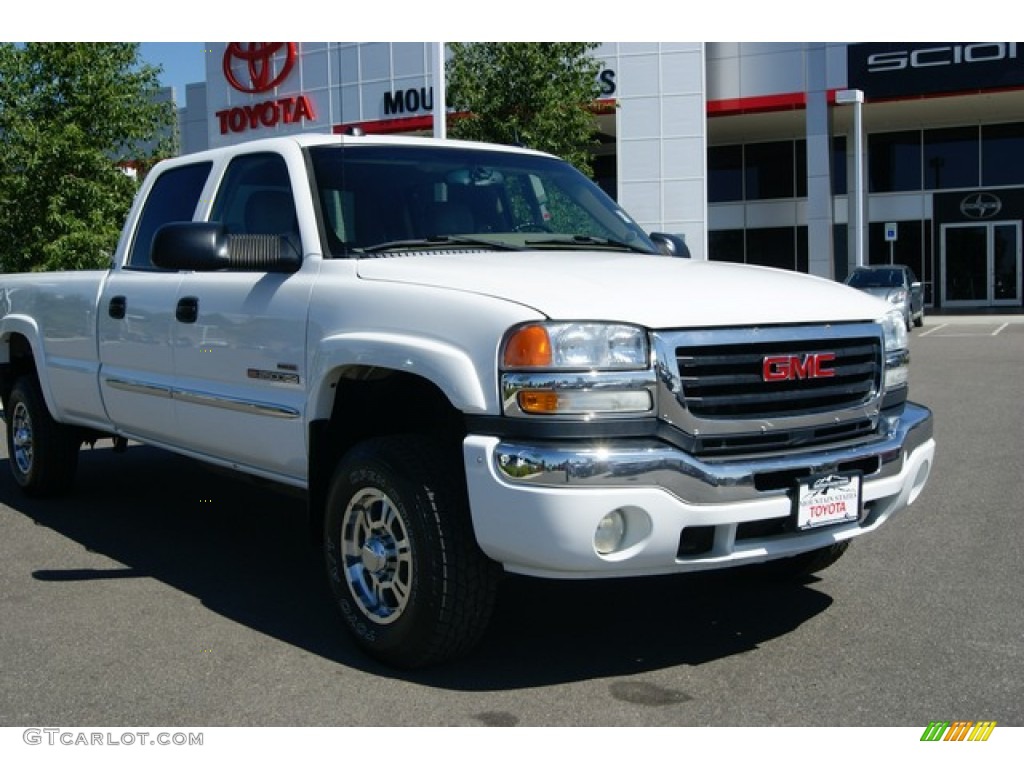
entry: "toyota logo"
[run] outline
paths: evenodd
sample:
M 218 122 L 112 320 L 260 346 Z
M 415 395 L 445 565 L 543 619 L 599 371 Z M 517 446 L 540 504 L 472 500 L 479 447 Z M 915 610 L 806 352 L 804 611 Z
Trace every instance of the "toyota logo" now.
M 223 57 L 223 72 L 229 84 L 237 90 L 246 93 L 260 93 L 273 90 L 285 80 L 293 68 L 297 55 L 297 44 L 278 42 L 255 42 L 243 43 L 233 42 L 228 44 Z M 283 60 L 279 57 L 281 53 L 285 54 Z M 239 72 L 245 73 L 239 78 Z
M 972 219 L 985 219 L 994 217 L 1000 212 L 1002 205 L 1001 200 L 994 194 L 982 192 L 967 195 L 960 204 L 960 209 L 963 215 Z

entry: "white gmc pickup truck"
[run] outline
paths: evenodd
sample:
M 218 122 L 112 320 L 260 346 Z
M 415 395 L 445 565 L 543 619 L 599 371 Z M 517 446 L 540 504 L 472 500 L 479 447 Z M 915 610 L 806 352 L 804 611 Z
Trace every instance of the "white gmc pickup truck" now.
M 560 159 L 523 149 L 422 139 L 302 135 L 254 142 L 165 161 L 147 176 L 126 223 L 110 271 L 0 276 L 0 382 L 12 474 L 26 494 L 51 495 L 70 489 L 81 444 L 103 438 L 139 441 L 303 490 L 334 599 L 353 636 L 368 654 L 405 668 L 436 663 L 469 651 L 487 626 L 502 571 L 552 578 L 648 576 L 762 563 L 781 574 L 805 574 L 833 563 L 852 539 L 873 531 L 916 499 L 928 480 L 935 448 L 930 410 L 908 401 L 908 334 L 898 310 L 841 284 L 787 271 L 690 260 L 679 237 L 647 234 L 596 186 Z

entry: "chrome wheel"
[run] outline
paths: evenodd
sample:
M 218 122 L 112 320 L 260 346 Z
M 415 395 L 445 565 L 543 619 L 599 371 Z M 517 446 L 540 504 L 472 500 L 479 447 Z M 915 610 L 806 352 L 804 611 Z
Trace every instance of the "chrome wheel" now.
M 413 573 L 412 549 L 408 532 L 402 518 L 391 499 L 381 491 L 367 488 L 360 491 L 348 503 L 342 516 L 340 537 L 342 561 L 346 581 L 357 606 L 363 615 L 376 624 L 386 625 L 396 621 L 407 607 L 412 589 Z
M 33 436 L 32 421 L 27 407 L 23 402 L 19 402 L 15 405 L 10 424 L 12 447 L 12 457 L 16 464 L 18 471 L 25 475 L 31 473 L 33 457 Z
M 26 495 L 42 497 L 59 495 L 71 487 L 77 467 L 81 437 L 79 432 L 55 421 L 48 410 L 37 380 L 32 375 L 24 375 L 16 380 L 4 402 L 8 418 L 6 433 L 9 464 L 15 481 Z
M 405 668 L 418 668 L 441 662 L 469 651 L 482 636 L 494 604 L 500 567 L 486 557 L 476 544 L 465 494 L 465 481 L 459 472 L 459 444 L 418 435 L 396 435 L 365 439 L 347 451 L 333 473 L 324 506 L 324 555 L 328 582 L 341 616 L 356 643 L 377 660 Z

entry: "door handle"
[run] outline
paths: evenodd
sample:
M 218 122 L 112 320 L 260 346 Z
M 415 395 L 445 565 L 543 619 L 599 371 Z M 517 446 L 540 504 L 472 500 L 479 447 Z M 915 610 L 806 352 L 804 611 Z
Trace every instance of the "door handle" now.
M 198 297 L 183 297 L 177 303 L 175 316 L 178 321 L 184 323 L 195 323 L 198 317 Z
M 110 299 L 108 306 L 108 315 L 114 319 L 124 319 L 126 312 L 126 296 L 115 296 Z

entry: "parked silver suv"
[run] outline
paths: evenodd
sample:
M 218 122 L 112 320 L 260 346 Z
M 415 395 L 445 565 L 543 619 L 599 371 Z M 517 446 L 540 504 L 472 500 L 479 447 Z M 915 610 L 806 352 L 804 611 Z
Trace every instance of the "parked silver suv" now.
M 918 281 L 912 269 L 904 265 L 876 265 L 856 268 L 845 281 L 847 285 L 887 300 L 902 311 L 907 329 L 910 330 L 912 325 L 919 327 L 923 325 L 924 311 L 922 283 Z

